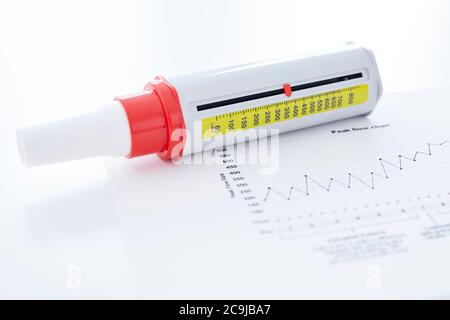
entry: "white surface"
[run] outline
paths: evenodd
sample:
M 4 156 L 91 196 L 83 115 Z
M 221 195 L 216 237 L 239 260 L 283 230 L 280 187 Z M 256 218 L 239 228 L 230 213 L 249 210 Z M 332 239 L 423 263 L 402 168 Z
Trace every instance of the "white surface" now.
M 59 120 L 25 128 L 21 128 L 17 130 L 17 140 L 19 152 L 24 165 L 29 167 L 75 160 L 102 156 L 123 157 L 127 156 L 130 152 L 131 148 L 131 135 L 128 120 L 125 112 L 120 102 L 114 101 L 104 106 L 97 111 L 65 119 Z
M 422 88 L 449 83 L 449 63 L 450 13 L 448 1 L 374 1 L 362 7 L 360 1 L 188 1 L 40 1 L 6 0 L 0 2 L 0 251 L 0 297 L 119 297 L 145 294 L 149 282 L 133 277 L 119 219 L 113 205 L 111 186 L 104 171 L 102 160 L 96 159 L 45 167 L 26 169 L 21 165 L 15 140 L 16 128 L 93 111 L 100 105 L 118 95 L 138 91 L 154 74 L 175 75 L 293 54 L 340 45 L 350 40 L 370 48 L 376 53 L 386 92 Z M 419 130 L 433 125 L 433 121 L 422 122 L 418 118 L 410 126 Z M 174 274 L 177 266 L 173 265 L 162 279 Z M 440 119 L 448 118 L 448 108 L 439 112 Z M 150 170 L 162 166 L 151 160 L 148 165 Z M 190 215 L 180 212 L 174 217 L 187 219 Z M 181 250 L 172 241 L 168 249 Z M 189 288 L 184 288 L 186 297 L 190 297 Z M 176 181 L 176 172 L 169 177 Z M 188 204 L 191 198 L 182 198 Z

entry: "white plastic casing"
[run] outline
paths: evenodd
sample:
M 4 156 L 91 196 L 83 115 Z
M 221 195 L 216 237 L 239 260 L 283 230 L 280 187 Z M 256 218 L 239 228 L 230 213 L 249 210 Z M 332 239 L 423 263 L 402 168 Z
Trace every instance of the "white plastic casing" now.
M 341 48 L 277 60 L 267 61 L 211 71 L 169 78 L 167 79 L 177 90 L 187 130 L 191 137 L 187 139 L 185 154 L 201 151 L 216 143 L 202 141 L 201 120 L 213 116 L 260 106 L 287 100 L 285 95 L 273 96 L 202 111 L 197 110 L 198 105 L 229 99 L 282 88 L 284 84 L 288 83 L 292 86 L 346 75 L 358 72 L 363 73 L 363 77 L 358 79 L 293 92 L 289 100 L 312 95 L 319 93 L 360 84 L 369 84 L 369 98 L 367 102 L 357 107 L 341 109 L 268 125 L 264 128 L 271 129 L 279 129 L 280 133 L 356 116 L 371 113 L 382 94 L 382 85 L 374 56 L 370 50 L 349 43 Z M 246 136 L 245 130 L 236 135 Z
M 382 86 L 375 59 L 371 51 L 355 45 L 347 45 L 342 48 L 283 59 L 262 62 L 176 77 L 168 78 L 168 82 L 174 87 L 178 95 L 188 136 L 185 142 L 184 155 L 202 151 L 219 145 L 214 141 L 202 141 L 202 120 L 214 116 L 270 104 L 287 100 L 286 95 L 282 94 L 202 111 L 197 110 L 198 105 L 279 89 L 287 83 L 293 86 L 358 73 L 363 75 L 359 78 L 292 92 L 289 100 L 361 84 L 368 84 L 369 96 L 368 101 L 355 107 L 339 109 L 267 125 L 266 129 L 277 129 L 280 133 L 347 118 L 370 113 L 375 107 L 382 93 Z M 114 156 L 128 156 L 132 148 L 132 139 L 127 115 L 121 103 L 115 101 L 96 112 L 32 127 L 18 130 L 17 139 L 20 153 L 25 166 L 31 166 L 105 155 Z M 245 131 L 240 131 L 233 136 L 248 138 Z M 213 138 L 223 143 L 223 137 Z M 225 140 L 224 143 L 233 143 L 234 140 Z

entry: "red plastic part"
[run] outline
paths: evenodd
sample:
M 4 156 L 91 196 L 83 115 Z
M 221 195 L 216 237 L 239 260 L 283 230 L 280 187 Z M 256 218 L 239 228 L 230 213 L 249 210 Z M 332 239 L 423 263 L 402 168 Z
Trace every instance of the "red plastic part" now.
M 131 137 L 131 149 L 128 157 L 132 158 L 150 154 L 157 153 L 163 160 L 176 159 L 182 156 L 186 136 L 184 119 L 176 90 L 168 81 L 161 77 L 157 77 L 146 85 L 144 91 L 136 94 L 115 98 L 120 101 L 126 113 L 129 122 Z
M 292 94 L 292 89 L 290 84 L 288 83 L 287 83 L 283 85 L 283 89 L 286 96 L 290 97 Z

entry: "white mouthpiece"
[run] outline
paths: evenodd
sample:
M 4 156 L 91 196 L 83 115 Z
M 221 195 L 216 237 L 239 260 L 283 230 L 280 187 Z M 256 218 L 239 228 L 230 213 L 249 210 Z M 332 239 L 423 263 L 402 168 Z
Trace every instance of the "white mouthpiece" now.
M 113 156 L 125 156 L 129 154 L 131 146 L 131 139 L 128 121 L 124 110 L 120 103 L 115 101 L 96 112 L 32 127 L 17 130 L 17 139 L 19 151 L 23 162 L 26 166 L 35 166 L 53 163 L 106 155 Z

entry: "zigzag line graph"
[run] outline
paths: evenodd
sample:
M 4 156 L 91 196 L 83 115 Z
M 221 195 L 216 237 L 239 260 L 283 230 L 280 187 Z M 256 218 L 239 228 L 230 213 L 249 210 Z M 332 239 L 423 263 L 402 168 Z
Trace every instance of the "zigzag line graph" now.
M 445 145 L 448 141 L 446 140 L 440 143 L 427 143 L 427 147 L 425 151 L 421 150 L 415 152 L 413 156 L 398 155 L 397 161 L 389 161 L 382 158 L 378 158 L 380 172 L 371 171 L 369 180 L 367 181 L 362 178 L 351 173 L 347 173 L 348 179 L 344 182 L 331 177 L 326 184 L 322 184 L 308 175 L 304 175 L 304 189 L 294 186 L 290 186 L 289 191 L 284 193 L 269 186 L 263 201 L 268 201 L 271 195 L 275 195 L 286 200 L 291 200 L 294 193 L 299 193 L 309 197 L 310 193 L 310 185 L 315 184 L 326 192 L 331 191 L 334 186 L 338 186 L 350 189 L 354 183 L 360 183 L 375 191 L 375 177 L 380 177 L 384 179 L 389 179 L 388 170 L 385 168 L 389 166 L 391 167 L 400 170 L 404 169 L 403 165 L 405 161 L 416 162 L 420 156 L 433 156 L 432 147 L 439 147 Z

